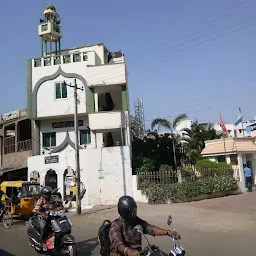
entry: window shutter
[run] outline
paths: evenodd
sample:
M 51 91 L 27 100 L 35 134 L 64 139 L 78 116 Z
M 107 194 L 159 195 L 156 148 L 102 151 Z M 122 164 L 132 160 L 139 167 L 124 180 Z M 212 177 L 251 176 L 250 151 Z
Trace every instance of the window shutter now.
M 67 85 L 63 83 L 61 84 L 62 88 L 62 98 L 67 98 Z
M 56 86 L 56 99 L 60 99 L 61 97 L 61 87 L 60 83 L 57 83 Z

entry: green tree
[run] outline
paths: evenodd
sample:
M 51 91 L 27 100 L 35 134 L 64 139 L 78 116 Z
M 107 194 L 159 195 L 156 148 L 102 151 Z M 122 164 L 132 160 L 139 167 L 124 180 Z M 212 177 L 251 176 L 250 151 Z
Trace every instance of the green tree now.
M 205 141 L 208 140 L 218 139 L 221 138 L 222 134 L 217 132 L 214 128 L 212 124 L 209 124 L 207 128 L 201 125 L 196 121 L 191 126 L 191 128 L 186 128 L 182 129 L 183 133 L 183 137 L 181 138 L 187 159 L 191 164 L 195 164 L 198 160 L 202 158 L 201 153 L 202 151 L 205 147 Z
M 174 164 L 175 170 L 177 167 L 177 158 L 176 153 L 177 137 L 173 132 L 173 130 L 177 127 L 179 123 L 187 119 L 187 114 L 184 113 L 179 115 L 173 120 L 172 124 L 168 119 L 157 118 L 152 121 L 151 125 L 151 129 L 154 130 L 156 126 L 157 128 L 158 133 L 161 127 L 162 127 L 170 131 L 170 134 L 172 138 L 172 146 L 173 152 Z

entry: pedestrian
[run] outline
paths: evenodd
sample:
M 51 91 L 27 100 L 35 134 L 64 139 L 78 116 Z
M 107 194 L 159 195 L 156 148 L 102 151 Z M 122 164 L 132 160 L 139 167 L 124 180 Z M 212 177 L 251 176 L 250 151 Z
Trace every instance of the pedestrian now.
M 245 179 L 245 183 L 248 190 L 248 192 L 252 192 L 252 171 L 249 167 L 248 168 L 246 164 L 244 164 L 244 169 Z

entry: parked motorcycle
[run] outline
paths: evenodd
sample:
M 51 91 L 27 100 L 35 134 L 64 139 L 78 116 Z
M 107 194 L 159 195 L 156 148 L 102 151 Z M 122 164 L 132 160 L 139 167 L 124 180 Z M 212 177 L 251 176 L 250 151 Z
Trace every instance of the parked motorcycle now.
M 150 244 L 146 236 L 144 235 L 142 226 L 140 225 L 138 225 L 133 228 L 146 239 L 148 246 L 144 248 L 142 252 L 140 252 L 140 256 L 165 256 L 165 255 L 157 246 L 153 245 Z M 168 254 L 168 256 L 184 256 L 185 254 L 185 250 L 180 246 L 178 241 L 176 239 L 174 234 L 172 237 L 173 244 L 173 248 Z M 167 224 L 170 226 L 172 223 L 172 216 L 170 215 L 167 220 Z
M 71 234 L 71 228 L 72 224 L 70 220 L 64 214 L 64 210 L 52 212 L 48 213 L 49 218 L 48 223 L 46 227 L 47 235 L 48 233 L 46 240 L 44 244 L 40 243 L 41 236 L 39 220 L 40 216 L 36 216 L 32 217 L 29 221 L 29 226 L 27 232 L 29 239 L 29 245 L 35 249 L 37 253 L 42 254 L 48 255 L 75 256 L 77 255 L 77 251 L 75 238 Z

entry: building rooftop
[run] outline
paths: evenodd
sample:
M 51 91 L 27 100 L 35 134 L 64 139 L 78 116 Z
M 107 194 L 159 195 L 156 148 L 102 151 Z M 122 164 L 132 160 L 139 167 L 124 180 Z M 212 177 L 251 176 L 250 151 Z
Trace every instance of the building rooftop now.
M 201 153 L 201 154 L 205 156 L 208 155 L 221 155 L 225 154 L 225 152 L 229 154 L 231 153 L 235 153 L 235 154 L 240 152 L 243 153 L 250 153 L 255 152 L 256 154 L 256 147 L 255 140 L 256 138 L 251 138 L 246 137 L 242 138 L 226 138 L 225 141 L 225 145 L 224 143 L 224 139 L 219 139 L 208 141 L 205 142 L 205 147 Z

